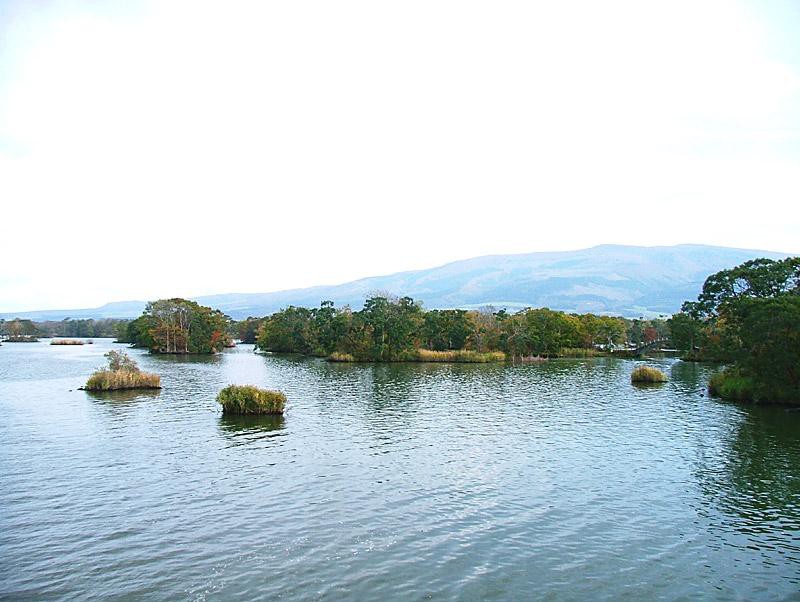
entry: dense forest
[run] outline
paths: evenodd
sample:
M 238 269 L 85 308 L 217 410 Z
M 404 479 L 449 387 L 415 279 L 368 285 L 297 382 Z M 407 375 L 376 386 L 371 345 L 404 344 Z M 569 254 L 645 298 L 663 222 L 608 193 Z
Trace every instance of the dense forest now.
M 232 344 L 229 328 L 230 319 L 221 312 L 185 299 L 174 298 L 160 300 L 148 303 L 141 317 L 128 323 L 124 336 L 118 339 L 122 342 L 128 342 L 136 346 L 146 348 L 155 353 L 184 354 L 202 354 L 215 353 Z
M 351 358 L 360 361 L 412 361 L 420 358 L 419 349 L 434 352 L 468 351 L 480 354 L 499 351 L 513 358 L 537 356 L 550 357 L 567 354 L 586 354 L 591 350 L 605 349 L 634 340 L 653 340 L 667 334 L 665 321 L 625 320 L 621 318 L 588 314 L 569 314 L 544 308 L 524 310 L 513 314 L 488 308 L 481 310 L 442 309 L 424 310 L 419 303 L 408 297 L 373 296 L 366 300 L 362 309 L 355 311 L 348 307 L 336 308 L 332 302 L 324 300 L 318 308 L 289 307 L 263 319 L 249 318 L 237 324 L 238 335 L 243 341 L 254 340 L 260 350 L 297 353 L 323 357 L 330 356 Z
M 729 367 L 711 380 L 710 389 L 724 398 L 759 401 L 800 402 L 800 257 L 781 260 L 759 259 L 746 262 L 732 269 L 721 271 L 707 278 L 697 301 L 685 302 L 680 313 L 674 315 L 669 322 L 674 344 L 690 359 L 724 362 Z

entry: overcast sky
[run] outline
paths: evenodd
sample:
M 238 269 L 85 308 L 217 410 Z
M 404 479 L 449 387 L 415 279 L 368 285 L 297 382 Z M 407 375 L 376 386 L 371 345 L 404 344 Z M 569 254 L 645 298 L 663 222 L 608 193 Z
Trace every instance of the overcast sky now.
M 426 267 L 478 255 L 582 248 L 602 243 L 657 245 L 691 242 L 800 253 L 800 1 L 471 2 L 467 1 L 118 2 L 3 0 L 0 11 L 0 311 L 96 306 L 108 301 L 231 292 L 264 292 Z

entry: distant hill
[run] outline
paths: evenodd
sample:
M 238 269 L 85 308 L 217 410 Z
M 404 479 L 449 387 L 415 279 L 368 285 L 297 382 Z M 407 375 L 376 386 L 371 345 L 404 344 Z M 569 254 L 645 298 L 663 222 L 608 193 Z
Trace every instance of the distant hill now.
M 789 256 L 783 253 L 698 245 L 647 247 L 602 245 L 575 251 L 485 256 L 455 262 L 432 268 L 361 279 L 343 284 L 265 293 L 225 294 L 197 297 L 196 301 L 219 309 L 236 319 L 269 314 L 289 305 L 316 307 L 323 300 L 332 300 L 339 306 L 348 304 L 356 308 L 361 306 L 366 296 L 377 291 L 410 296 L 422 302 L 426 308 L 466 308 L 490 305 L 500 308 L 545 307 L 568 311 L 622 315 L 630 317 L 669 314 L 678 311 L 683 301 L 696 298 L 707 275 L 757 257 L 779 259 Z M 136 317 L 141 313 L 145 302 L 132 301 L 107 304 L 95 309 L 34 311 L 0 315 L 5 318 L 22 317 L 37 319 Z

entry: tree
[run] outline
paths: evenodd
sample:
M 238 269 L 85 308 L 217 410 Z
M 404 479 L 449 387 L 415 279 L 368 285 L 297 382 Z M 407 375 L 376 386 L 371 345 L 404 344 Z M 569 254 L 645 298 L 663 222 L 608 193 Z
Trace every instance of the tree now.
M 492 349 L 499 349 L 502 334 L 497 315 L 492 307 L 486 307 L 478 311 L 471 311 L 467 313 L 471 326 L 471 332 L 467 340 L 467 344 L 477 351 L 482 352 Z
M 370 352 L 371 359 L 382 361 L 387 361 L 399 359 L 407 352 L 412 351 L 417 347 L 416 333 L 420 331 L 422 322 L 420 306 L 410 297 L 403 297 L 396 300 L 381 296 L 375 296 L 367 299 L 362 310 L 357 314 L 371 334 L 372 342 Z
M 28 319 L 23 319 L 18 318 L 4 323 L 4 332 L 11 337 L 33 337 L 38 335 L 39 331 L 32 321 Z
M 700 352 L 704 357 L 722 360 L 729 364 L 727 371 L 714 377 L 711 386 L 722 395 L 736 399 L 800 402 L 800 387 L 798 369 L 800 362 L 800 258 L 788 258 L 783 260 L 757 259 L 746 262 L 729 270 L 723 270 L 707 278 L 697 301 L 684 303 L 683 311 L 701 324 L 703 342 Z
M 675 348 L 684 352 L 692 352 L 701 341 L 702 327 L 702 323 L 683 311 L 672 316 L 668 321 L 670 337 Z
M 440 351 L 444 350 L 463 349 L 469 336 L 474 331 L 474 326 L 465 310 L 432 310 L 424 313 L 422 335 L 425 344 L 428 349 Z
M 742 299 L 751 298 L 772 298 L 784 294 L 800 294 L 800 257 L 791 257 L 777 261 L 764 258 L 751 260 L 731 269 L 720 271 L 708 277 L 696 302 L 686 302 L 681 309 L 697 319 L 713 319 L 725 312 L 726 306 L 733 304 Z
M 740 322 L 739 335 L 741 343 L 736 362 L 743 372 L 754 379 L 754 392 L 756 399 L 800 402 L 800 295 L 780 295 L 772 298 L 762 299 L 745 299 L 740 302 L 736 309 Z
M 306 308 L 291 306 L 274 314 L 265 320 L 259 330 L 257 341 L 258 348 L 267 351 L 290 353 L 312 354 L 316 346 L 316 339 L 312 323 L 312 311 Z
M 235 335 L 242 343 L 251 344 L 255 343 L 259 328 L 262 322 L 260 318 L 249 317 L 245 319 L 234 323 L 232 323 L 232 331 Z
M 625 342 L 626 338 L 626 329 L 625 322 L 622 318 L 607 316 L 603 316 L 599 318 L 599 324 L 594 341 L 596 343 L 602 343 L 609 346 Z

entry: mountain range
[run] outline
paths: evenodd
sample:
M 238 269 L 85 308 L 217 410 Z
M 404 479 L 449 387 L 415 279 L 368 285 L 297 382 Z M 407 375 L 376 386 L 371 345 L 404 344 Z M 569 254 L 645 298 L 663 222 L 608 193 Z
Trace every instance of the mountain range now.
M 234 293 L 195 297 L 196 302 L 219 309 L 235 319 L 267 315 L 290 305 L 316 307 L 324 299 L 359 309 L 367 296 L 378 292 L 412 297 L 428 308 L 472 308 L 489 305 L 499 308 L 547 307 L 564 311 L 650 317 L 677 312 L 683 301 L 696 298 L 706 277 L 711 274 L 757 257 L 780 259 L 789 256 L 783 253 L 702 245 L 642 246 L 602 245 L 583 250 L 483 256 L 454 262 L 433 268 L 365 278 L 343 284 L 263 293 Z M 0 314 L 2 318 L 21 318 L 58 320 L 66 318 L 129 318 L 141 315 L 145 301 L 111 302 L 98 308 L 65 310 L 46 310 Z

